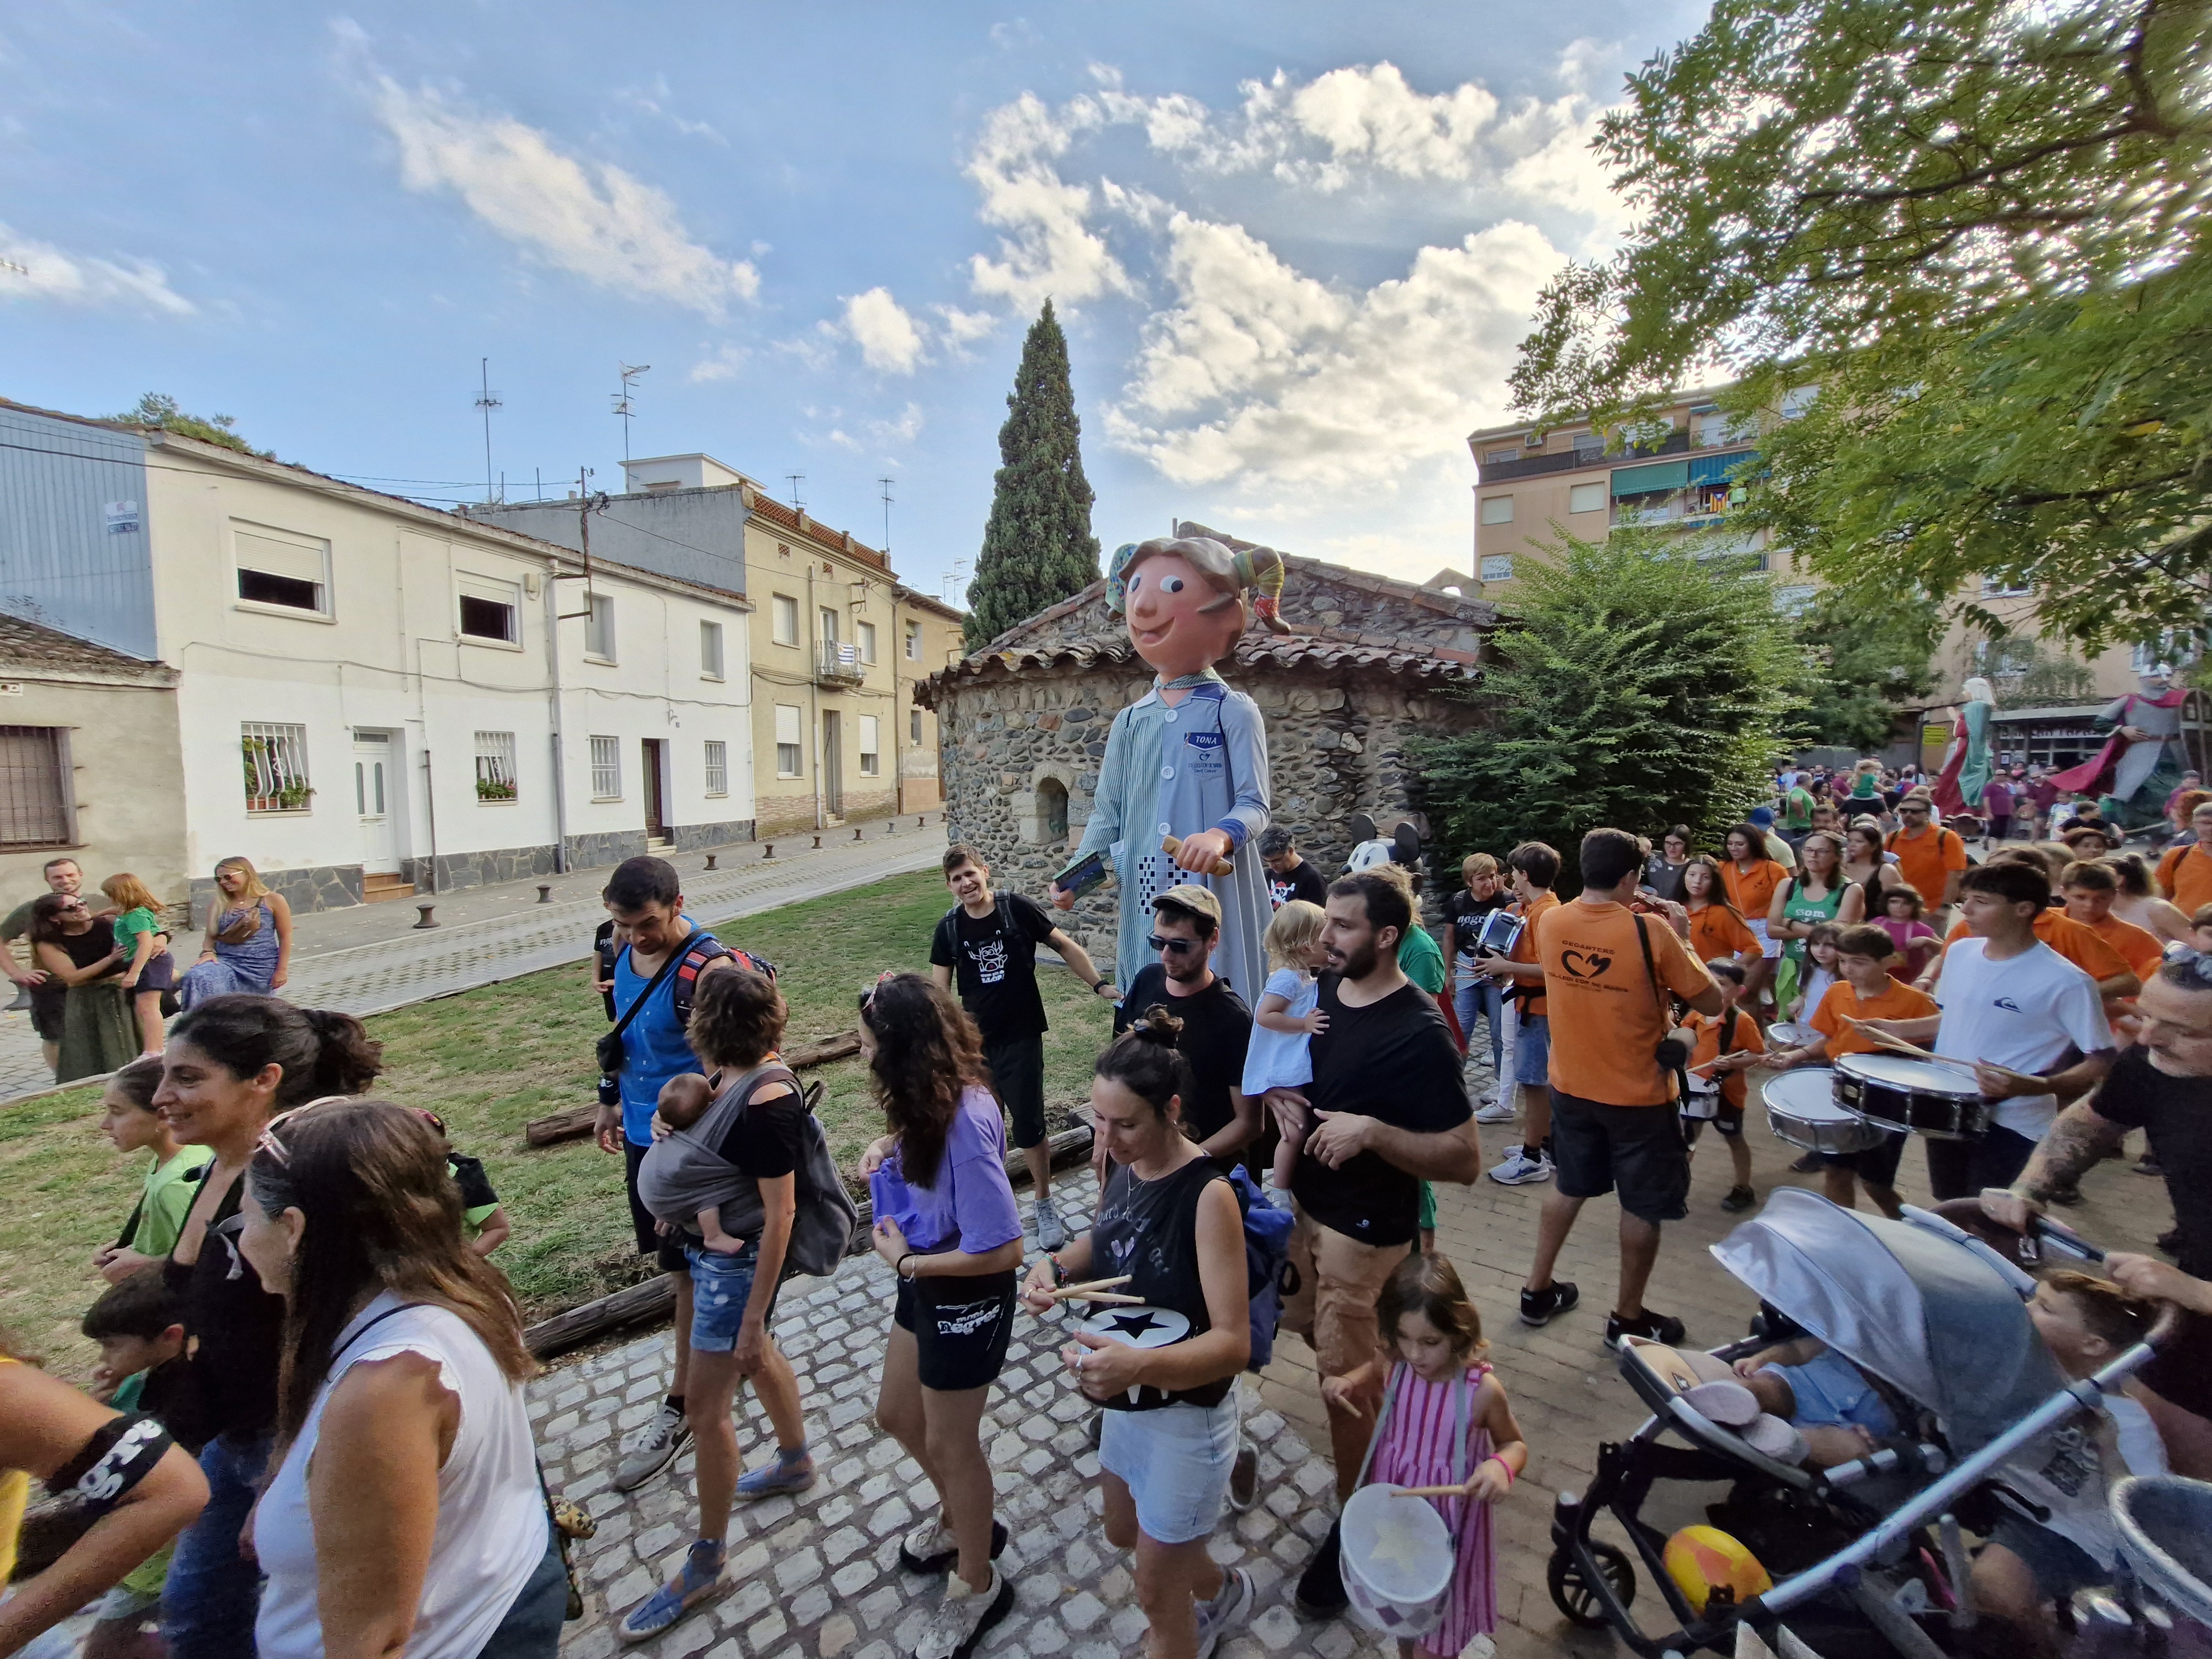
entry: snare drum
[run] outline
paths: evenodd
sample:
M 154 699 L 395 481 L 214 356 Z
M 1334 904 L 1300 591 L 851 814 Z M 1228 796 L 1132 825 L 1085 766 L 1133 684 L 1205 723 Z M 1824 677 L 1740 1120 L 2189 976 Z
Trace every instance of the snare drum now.
M 1767 1080 L 1762 1090 L 1770 1128 L 1778 1139 L 1801 1148 L 1841 1156 L 1868 1150 L 1881 1142 L 1887 1131 L 1846 1111 L 1834 1101 L 1834 1073 L 1826 1067 L 1791 1070 Z
M 1936 1139 L 1978 1139 L 1990 1124 L 1990 1103 L 1984 1099 L 1972 1070 L 1958 1065 L 1925 1061 L 1892 1053 L 1873 1052 L 1840 1057 L 1834 1070 L 1834 1101 L 1844 1109 L 1887 1128 L 1899 1128 Z

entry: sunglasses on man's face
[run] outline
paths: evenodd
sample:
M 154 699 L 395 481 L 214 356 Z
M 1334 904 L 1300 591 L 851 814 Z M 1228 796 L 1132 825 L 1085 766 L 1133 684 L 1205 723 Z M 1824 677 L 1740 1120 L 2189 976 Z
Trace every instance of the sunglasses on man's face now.
M 1170 938 L 1154 934 L 1149 936 L 1146 941 L 1148 948 L 1157 952 L 1173 952 L 1180 954 L 1198 951 L 1203 947 L 1203 941 L 1181 938 Z

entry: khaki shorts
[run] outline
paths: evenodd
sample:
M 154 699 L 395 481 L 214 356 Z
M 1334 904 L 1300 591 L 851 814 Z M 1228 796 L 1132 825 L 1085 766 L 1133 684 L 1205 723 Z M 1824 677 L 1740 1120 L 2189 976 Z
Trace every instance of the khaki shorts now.
M 1289 1242 L 1288 1256 L 1297 1275 L 1297 1289 L 1283 1303 L 1280 1326 L 1306 1338 L 1314 1348 L 1321 1376 L 1347 1376 L 1373 1358 L 1380 1345 L 1376 1304 L 1391 1274 L 1409 1255 L 1409 1244 L 1370 1245 L 1329 1229 L 1310 1218 L 1293 1200 L 1296 1224 Z

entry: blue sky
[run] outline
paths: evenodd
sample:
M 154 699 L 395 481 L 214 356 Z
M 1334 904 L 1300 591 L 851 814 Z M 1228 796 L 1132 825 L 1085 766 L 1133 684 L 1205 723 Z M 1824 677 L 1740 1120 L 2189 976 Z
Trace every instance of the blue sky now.
M 879 541 L 878 475 L 895 477 L 891 544 L 901 574 L 933 592 L 974 553 L 988 508 L 1003 401 L 1025 325 L 1048 294 L 1066 319 L 1098 533 L 1108 549 L 1188 516 L 1295 550 L 1416 579 L 1471 556 L 1469 428 L 1505 416 L 1504 380 L 1537 289 L 1564 258 L 1603 252 L 1626 218 L 1585 145 L 1625 70 L 1698 27 L 1701 5 L 1074 3 L 1024 13 L 982 5 L 562 5 L 116 7 L 61 0 L 0 20 L 0 255 L 24 270 L 0 270 L 0 394 L 76 413 L 110 413 L 155 389 L 199 412 L 224 412 L 280 458 L 427 496 L 482 496 L 477 359 L 491 358 L 494 464 L 514 496 L 596 467 L 595 488 L 618 483 L 623 431 L 609 409 L 618 362 L 644 363 L 631 441 L 638 455 L 703 450 L 777 488 L 794 471 L 811 514 Z

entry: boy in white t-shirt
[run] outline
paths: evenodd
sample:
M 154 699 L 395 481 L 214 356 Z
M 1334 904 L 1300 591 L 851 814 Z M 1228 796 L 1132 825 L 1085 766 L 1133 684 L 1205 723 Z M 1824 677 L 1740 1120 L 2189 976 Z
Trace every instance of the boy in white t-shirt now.
M 1972 1196 L 1987 1186 L 2008 1187 L 2016 1179 L 2057 1113 L 2059 1097 L 2075 1098 L 2104 1077 L 2117 1053 L 2094 981 L 2035 937 L 2033 923 L 2050 900 L 2049 878 L 2040 868 L 2006 861 L 1968 870 L 1961 878 L 1959 903 L 1969 935 L 1952 945 L 1936 994 L 1940 1017 L 1867 1022 L 1869 1027 L 1929 1046 L 1937 1055 L 1971 1064 L 1984 1097 L 1994 1103 L 1990 1130 L 1976 1140 L 1926 1139 L 1930 1188 L 1937 1200 Z

